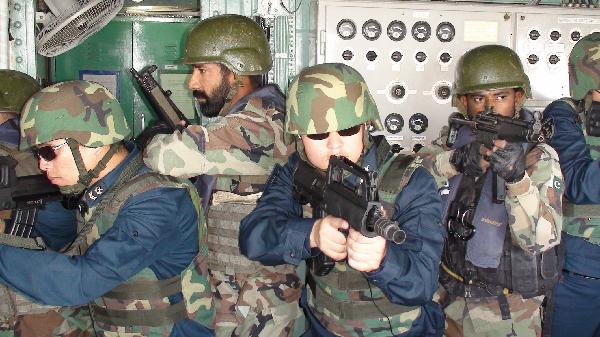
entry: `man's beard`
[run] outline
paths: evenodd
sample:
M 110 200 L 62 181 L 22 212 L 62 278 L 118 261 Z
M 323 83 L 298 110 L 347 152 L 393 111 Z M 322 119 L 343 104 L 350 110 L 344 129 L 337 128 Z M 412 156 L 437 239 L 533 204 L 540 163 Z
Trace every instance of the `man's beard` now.
M 219 86 L 215 89 L 214 93 L 210 96 L 207 95 L 205 91 L 195 90 L 193 91 L 193 95 L 196 99 L 201 112 L 203 116 L 208 117 L 214 117 L 218 116 L 225 103 L 228 94 L 231 89 L 231 87 L 224 79 Z M 204 103 L 197 100 L 199 99 L 204 99 Z

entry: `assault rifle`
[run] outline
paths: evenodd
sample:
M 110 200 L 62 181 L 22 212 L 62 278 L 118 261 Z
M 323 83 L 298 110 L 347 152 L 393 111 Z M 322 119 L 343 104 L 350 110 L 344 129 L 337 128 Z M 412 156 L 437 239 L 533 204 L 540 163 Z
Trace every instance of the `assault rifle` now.
M 464 125 L 468 125 L 476 134 L 476 140 L 488 148 L 492 149 L 494 140 L 499 139 L 505 140 L 509 142 L 532 143 L 540 143 L 544 142 L 551 136 L 552 132 L 551 128 L 546 124 L 542 123 L 542 115 L 538 112 L 533 112 L 533 121 L 527 121 L 504 116 L 493 112 L 491 107 L 487 107 L 485 111 L 473 117 L 473 120 L 467 120 L 461 113 L 455 113 L 450 116 L 449 123 L 450 128 L 447 143 L 449 147 L 453 145 L 456 140 L 459 128 Z
M 507 142 L 524 143 L 542 143 L 551 138 L 553 133 L 552 125 L 549 123 L 542 123 L 542 115 L 537 111 L 533 113 L 533 120 L 529 121 L 503 116 L 493 111 L 491 107 L 486 107 L 485 111 L 473 117 L 472 120 L 467 120 L 461 113 L 454 113 L 449 118 L 449 132 L 446 144 L 449 148 L 453 145 L 458 135 L 458 131 L 462 126 L 469 125 L 476 135 L 476 140 L 491 150 L 496 139 L 506 140 Z M 501 203 L 505 200 L 505 180 L 495 174 L 493 186 L 494 202 Z
M 62 196 L 58 187 L 52 184 L 44 174 L 16 177 L 15 164 L 6 160 L 13 161 L 7 157 L 3 157 L 0 161 L 0 210 L 12 210 L 12 223 L 5 228 L 4 233 L 25 238 L 30 237 L 36 222 L 39 209 L 50 201 L 61 200 Z
M 313 218 L 320 218 L 330 215 L 346 220 L 352 228 L 367 237 L 379 236 L 398 244 L 402 244 L 406 238 L 405 232 L 399 228 L 398 223 L 390 220 L 383 216 L 381 209 L 381 204 L 378 200 L 377 172 L 368 172 L 345 157 L 331 155 L 327 172 L 322 171 L 311 166 L 301 159 L 294 175 L 294 190 L 295 198 L 302 204 L 310 204 L 313 209 Z M 321 252 L 313 261 L 313 271 L 320 276 L 328 275 L 336 262 Z M 349 176 L 356 179 L 356 186 L 349 185 L 348 180 Z
M 181 130 L 189 125 L 189 121 L 181 111 L 169 97 L 173 93 L 169 90 L 165 91 L 154 78 L 152 74 L 157 68 L 156 64 L 144 68 L 139 74 L 135 68 L 130 68 L 130 71 L 142 90 L 145 96 L 149 101 L 158 118 L 168 124 L 172 131 Z M 179 124 L 181 120 L 184 121 L 184 125 Z

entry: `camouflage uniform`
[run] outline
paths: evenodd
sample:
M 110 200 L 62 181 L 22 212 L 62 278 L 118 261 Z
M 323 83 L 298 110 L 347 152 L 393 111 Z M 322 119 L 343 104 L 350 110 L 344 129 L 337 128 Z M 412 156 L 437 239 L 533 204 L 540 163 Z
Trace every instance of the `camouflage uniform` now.
M 557 337 L 564 336 L 592 337 L 597 336 L 600 329 L 600 318 L 594 314 L 600 308 L 597 299 L 600 294 L 600 189 L 597 184 L 599 173 L 600 143 L 595 122 L 598 116 L 600 101 L 592 99 L 591 91 L 600 89 L 600 33 L 593 33 L 579 40 L 571 52 L 569 63 L 570 88 L 571 98 L 563 98 L 552 103 L 544 110 L 544 117 L 552 121 L 555 133 L 550 143 L 559 153 L 561 168 L 565 178 L 565 198 L 563 202 L 564 220 L 562 241 L 565 251 L 565 261 L 562 276 L 555 289 L 555 309 L 553 313 L 552 335 Z
M 392 334 L 402 336 L 441 336 L 443 332 L 442 310 L 430 300 L 437 285 L 439 259 L 443 244 L 443 230 L 440 225 L 440 202 L 433 179 L 413 157 L 394 154 L 382 139 L 373 140 L 365 131 L 360 165 L 380 172 L 379 199 L 386 209 L 407 233 L 409 240 L 401 245 L 386 243 L 386 255 L 379 268 L 371 272 L 361 273 L 350 267 L 347 262 L 337 262 L 333 270 L 326 276 L 318 276 L 310 267 L 306 294 L 301 301 L 311 325 L 307 336 L 388 336 Z M 287 101 L 286 134 L 299 136 L 343 130 L 362 124 L 371 126 L 376 130 L 382 129 L 376 106 L 361 75 L 351 67 L 341 64 L 321 64 L 304 69 L 291 84 Z M 291 156 L 287 164 L 275 168 L 254 211 L 242 221 L 240 232 L 240 251 L 251 259 L 270 265 L 289 263 L 297 264 L 320 253 L 318 248 L 311 249 L 309 237 L 316 218 L 303 218 L 303 208 L 294 197 L 293 175 L 301 160 L 307 160 L 302 144 L 298 142 L 299 153 Z
M 207 327 L 212 319 L 211 297 L 207 275 L 206 229 L 199 206 L 199 198 L 190 183 L 153 173 L 142 164 L 141 154 L 134 144 L 125 140 L 131 134 L 120 106 L 107 89 L 96 83 L 85 81 L 61 82 L 44 89 L 32 96 L 24 108 L 21 123 L 21 149 L 64 138 L 73 156 L 80 177 L 76 185 L 59 187 L 64 190 L 75 191 L 84 186 L 78 214 L 79 233 L 66 254 L 76 251 L 82 255 L 69 256 L 57 253 L 22 250 L 0 247 L 0 259 L 5 262 L 0 267 L 0 279 L 38 302 L 57 305 L 83 304 L 89 302 L 98 336 L 212 336 L 212 331 Z M 80 146 L 108 149 L 97 165 L 88 171 L 83 162 Z M 111 158 L 116 158 L 109 171 L 104 169 Z
M 556 248 L 560 241 L 560 231 L 562 227 L 561 199 L 563 182 L 556 152 L 548 144 L 538 144 L 528 150 L 525 160 L 525 176 L 519 181 L 506 184 L 507 191 L 504 203 L 507 220 L 506 224 L 494 222 L 487 209 L 479 212 L 480 207 L 490 207 L 479 198 L 474 214 L 473 225 L 477 221 L 498 227 L 507 226 L 506 234 L 496 240 L 498 245 L 489 244 L 498 248 L 499 255 L 497 267 L 480 267 L 467 260 L 468 241 L 449 235 L 442 259 L 441 286 L 438 296 L 446 315 L 446 336 L 492 337 L 501 336 L 541 336 L 541 307 L 544 296 L 555 281 L 558 267 L 558 256 Z M 458 96 L 479 91 L 508 88 L 521 88 L 530 97 L 528 79 L 516 54 L 508 48 L 499 46 L 482 46 L 466 52 L 457 68 L 454 103 L 459 104 Z M 445 202 L 444 221 L 448 221 L 448 209 L 454 201 L 452 190 L 458 187 L 452 182 L 463 177 L 450 162 L 454 151 L 439 145 L 447 135 L 443 135 L 432 147 L 425 148 L 420 152 L 424 157 L 423 165 L 433 174 Z M 538 266 L 540 260 L 547 263 L 548 271 Z M 530 285 L 529 280 L 536 280 L 533 289 L 523 290 Z M 480 179 L 488 179 L 491 175 L 490 169 Z M 522 119 L 529 113 L 524 109 L 520 111 Z M 466 106 L 458 106 L 462 113 L 466 113 Z M 467 126 L 460 131 L 470 132 Z M 484 186 L 481 196 L 487 192 Z M 474 235 L 480 235 L 480 227 Z
M 37 304 L 32 302 L 22 295 L 5 286 L 0 286 L 0 337 L 34 337 L 57 336 L 64 337 L 93 336 L 91 319 L 86 307 L 77 308 L 49 306 Z M 39 174 L 37 163 L 31 152 L 18 152 L 19 129 L 18 124 L 18 114 L 29 97 L 40 89 L 39 85 L 34 79 L 27 75 L 13 70 L 0 70 L 0 114 L 14 114 L 15 117 L 10 118 L 0 125 L 0 156 L 9 156 L 17 161 L 16 172 L 17 177 Z M 71 212 L 66 210 L 56 201 L 39 210 L 38 217 L 35 230 L 42 236 L 49 248 L 58 249 L 62 248 L 65 243 L 56 232 L 47 233 L 56 229 L 63 233 L 69 220 L 74 222 Z M 1 222 L 10 221 L 11 210 L 1 212 Z M 4 223 L 1 231 L 4 233 Z
M 145 149 L 144 160 L 148 166 L 164 174 L 180 177 L 191 177 L 202 174 L 215 176 L 214 192 L 207 214 L 209 233 L 209 266 L 216 313 L 215 330 L 217 336 L 291 336 L 295 321 L 302 316 L 298 303 L 302 282 L 293 265 L 265 266 L 248 260 L 239 253 L 238 242 L 239 221 L 253 209 L 267 176 L 275 164 L 284 162 L 294 149 L 283 139 L 284 97 L 277 87 L 272 85 L 263 86 L 236 102 L 229 101 L 238 88 L 239 76 L 265 74 L 272 66 L 267 40 L 259 26 L 250 19 L 236 15 L 225 15 L 207 19 L 199 23 L 188 36 L 184 56 L 181 62 L 186 64 L 219 63 L 228 67 L 236 75 L 236 81 L 219 116 L 204 125 L 190 125 L 185 130 L 168 135 L 157 135 Z

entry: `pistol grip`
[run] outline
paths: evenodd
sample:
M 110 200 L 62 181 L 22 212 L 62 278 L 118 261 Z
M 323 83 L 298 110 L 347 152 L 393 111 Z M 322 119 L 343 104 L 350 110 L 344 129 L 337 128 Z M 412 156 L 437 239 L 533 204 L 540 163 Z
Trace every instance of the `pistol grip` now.
M 333 269 L 335 265 L 335 261 L 328 256 L 321 252 L 321 253 L 312 259 L 312 265 L 313 273 L 318 276 L 324 276 L 330 273 L 332 269 Z

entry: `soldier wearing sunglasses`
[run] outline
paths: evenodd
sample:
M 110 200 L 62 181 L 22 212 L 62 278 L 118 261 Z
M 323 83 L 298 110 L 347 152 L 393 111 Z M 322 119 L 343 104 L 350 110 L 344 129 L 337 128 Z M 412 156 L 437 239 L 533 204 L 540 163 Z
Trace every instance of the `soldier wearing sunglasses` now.
M 210 303 L 210 295 L 204 260 L 206 247 L 201 243 L 206 232 L 196 190 L 190 183 L 154 173 L 144 166 L 138 148 L 128 140 L 131 133 L 119 103 L 107 89 L 96 83 L 85 81 L 69 81 L 55 84 L 35 93 L 24 106 L 20 124 L 22 150 L 31 149 L 38 160 L 39 167 L 64 195 L 79 197 L 76 237 L 60 252 L 19 249 L 0 244 L 0 281 L 38 303 L 59 306 L 88 304 L 93 313 L 95 333 L 99 335 L 117 334 L 125 330 L 137 336 L 211 336 L 212 311 L 209 305 L 200 305 L 196 302 Z
M 32 302 L 20 293 L 2 285 L 0 289 L 0 336 L 17 334 L 21 337 L 47 337 L 59 335 L 68 335 L 84 337 L 93 336 L 92 323 L 87 307 L 60 307 L 43 305 Z M 15 172 L 17 177 L 27 176 L 40 174 L 37 162 L 29 151 L 18 151 L 19 133 L 19 113 L 29 97 L 41 89 L 37 81 L 28 75 L 14 70 L 0 70 L 0 156 L 16 161 Z M 61 250 L 73 239 L 76 231 L 74 211 L 65 209 L 59 201 L 51 201 L 39 206 L 37 212 L 27 214 L 36 214 L 32 229 L 14 226 L 15 210 L 2 210 L 0 217 L 3 227 L 0 242 L 7 245 L 23 247 L 34 241 L 33 249 Z
M 382 131 L 378 110 L 363 78 L 355 69 L 343 64 L 331 63 L 305 68 L 290 85 L 285 125 L 286 137 L 297 137 L 297 153 L 291 156 L 287 164 L 274 168 L 255 210 L 242 221 L 240 232 L 240 248 L 243 254 L 266 265 L 298 264 L 322 253 L 336 261 L 334 268 L 325 276 L 320 276 L 314 267 L 309 268 L 308 284 L 301 302 L 311 326 L 304 336 L 442 336 L 444 324 L 441 309 L 430 300 L 437 286 L 438 268 L 444 240 L 444 232 L 440 222 L 441 201 L 433 177 L 410 156 L 397 154 L 381 136 L 374 138 L 369 133 L 369 128 Z M 345 220 L 328 215 L 321 218 L 304 218 L 302 205 L 294 198 L 293 175 L 301 160 L 317 170 L 327 170 L 330 156 L 344 156 L 366 169 L 380 172 L 379 198 L 388 216 L 399 223 L 409 239 L 402 245 L 377 237 L 369 238 L 350 228 Z

